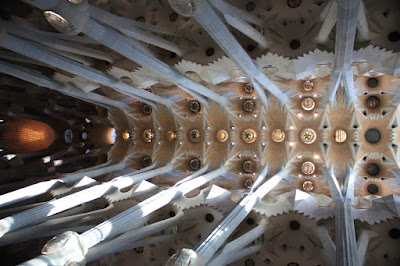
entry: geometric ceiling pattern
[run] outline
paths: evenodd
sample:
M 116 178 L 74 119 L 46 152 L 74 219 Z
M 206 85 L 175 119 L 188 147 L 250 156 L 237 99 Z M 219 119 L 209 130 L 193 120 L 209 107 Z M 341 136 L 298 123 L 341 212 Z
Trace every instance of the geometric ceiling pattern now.
M 9 251 L 17 244 L 27 253 L 25 265 L 132 265 L 184 265 L 398 265 L 400 241 L 400 110 L 399 3 L 393 1 L 325 0 L 251 1 L 196 0 L 142 1 L 114 0 L 26 0 L 10 6 L 8 16 L 0 22 L 0 73 L 68 95 L 105 109 L 112 128 L 97 138 L 108 138 L 111 143 L 105 162 L 89 168 L 23 187 L 1 195 L 0 245 Z M 35 253 L 28 251 L 29 245 L 41 246 Z

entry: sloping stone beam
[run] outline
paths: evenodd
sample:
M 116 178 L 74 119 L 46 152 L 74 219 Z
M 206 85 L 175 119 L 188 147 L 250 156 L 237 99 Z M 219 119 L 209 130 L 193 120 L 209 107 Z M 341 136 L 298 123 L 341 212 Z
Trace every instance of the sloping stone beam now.
M 74 35 L 82 32 L 91 38 L 135 62 L 172 82 L 182 89 L 189 93 L 194 92 L 212 100 L 226 107 L 231 105 L 228 99 L 193 81 L 166 64 L 140 48 L 131 43 L 120 34 L 113 29 L 106 27 L 102 25 L 92 17 L 91 12 L 90 5 L 84 0 L 79 4 L 75 4 L 68 1 L 64 1 L 60 0 L 56 1 L 47 0 L 33 1 L 27 0 L 26 2 L 32 5 L 57 15 L 67 22 L 69 26 L 57 20 L 48 20 L 54 27 L 65 34 Z M 201 97 L 197 99 L 207 106 L 208 102 Z
M 212 232 L 206 236 L 194 250 L 197 255 L 198 263 L 202 265 L 207 265 L 207 264 L 217 251 L 236 228 L 252 210 L 255 205 L 285 177 L 289 174 L 292 168 L 290 167 L 286 167 L 257 188 L 253 188 L 247 196 L 241 200 L 237 206 L 233 209 L 229 215 L 220 222 Z M 256 186 L 260 184 L 259 180 L 264 180 L 268 170 L 268 167 L 264 167 L 263 171 L 262 171 L 254 184 Z
M 354 181 L 360 169 L 356 168 L 344 173 L 345 181 L 342 189 L 341 190 L 336 178 L 333 174 L 332 168 L 330 171 L 323 170 L 327 176 L 331 191 L 332 196 L 335 200 L 335 228 L 336 238 L 335 236 L 336 244 L 336 266 L 360 266 L 360 259 L 358 256 L 354 220 L 352 212 L 352 202 L 354 198 Z
M 8 232 L 18 229 L 22 227 L 35 224 L 45 219 L 48 217 L 77 206 L 97 199 L 117 189 L 122 189 L 147 179 L 170 172 L 174 169 L 174 165 L 170 164 L 169 165 L 145 172 L 135 174 L 135 173 L 115 178 L 111 181 L 91 187 L 64 197 L 48 202 L 34 208 L 7 217 L 0 220 L 0 237 L 1 237 Z
M 6 32 L 5 26 L 2 21 L 0 23 L 1 31 L 3 31 L 0 40 L 0 46 L 38 61 L 63 70 L 73 74 L 87 79 L 95 83 L 101 84 L 113 88 L 122 93 L 130 96 L 151 105 L 155 107 L 154 103 L 159 103 L 168 106 L 176 106 L 173 102 L 151 93 L 145 90 L 135 87 L 95 69 L 59 55 L 36 45 L 29 41 L 13 35 Z
M 192 0 L 183 1 L 169 0 L 170 5 L 175 9 L 175 11 L 184 16 L 193 16 L 232 60 L 248 75 L 254 86 L 264 106 L 267 107 L 268 101 L 263 87 L 272 93 L 281 103 L 289 105 L 291 101 L 288 96 L 281 91 L 275 84 L 264 75 L 234 37 L 206 0 L 199 0 L 192 3 Z
M 85 261 L 85 256 L 90 248 L 101 242 L 125 231 L 129 228 L 133 229 L 132 226 L 136 221 L 145 217 L 169 203 L 181 195 L 189 192 L 228 172 L 234 166 L 230 165 L 223 166 L 204 175 L 208 168 L 208 164 L 193 174 L 194 178 L 188 178 L 187 181 L 182 183 L 177 186 L 162 191 L 134 206 L 109 219 L 80 235 L 70 232 L 74 236 L 71 240 L 75 247 L 72 251 L 70 246 L 66 244 L 66 249 L 52 254 L 42 255 L 24 263 L 23 265 L 27 265 L 53 263 L 65 263 L 72 260 L 76 260 L 81 263 Z M 79 244 L 74 243 L 76 240 Z
M 99 259 L 108 255 L 128 249 L 130 243 L 135 242 L 139 242 L 143 239 L 150 236 L 155 233 L 159 232 L 169 227 L 176 225 L 183 216 L 182 211 L 173 217 L 163 220 L 141 227 L 137 229 L 131 230 L 111 240 L 100 244 L 95 246 L 89 250 L 86 256 L 86 261 L 89 262 Z
M 226 265 L 235 261 L 239 259 L 243 256 L 242 252 L 244 251 L 246 246 L 262 235 L 263 235 L 266 228 L 266 224 L 262 223 L 248 232 L 234 240 L 226 244 L 222 250 L 213 260 L 209 262 L 208 266 L 217 266 Z M 250 255 L 248 252 L 249 250 L 245 251 L 245 256 Z M 258 249 L 254 249 L 254 252 L 258 251 Z M 239 252 L 242 254 L 237 254 Z
M 326 43 L 331 32 L 337 20 L 337 4 L 336 0 L 331 0 L 320 14 L 320 18 L 323 22 L 319 31 L 316 38 L 317 43 Z M 361 1 L 358 16 L 357 23 L 358 37 L 359 41 L 367 41 L 370 39 L 369 32 L 369 28 L 366 16 L 366 10 L 363 1 Z
M 86 93 L 79 89 L 71 85 L 66 85 L 59 82 L 46 77 L 30 70 L 30 69 L 10 63 L 0 60 L 0 72 L 30 82 L 39 86 L 45 87 L 62 93 L 69 96 L 82 100 L 86 102 L 101 106 L 107 108 L 107 109 L 111 106 L 119 109 L 126 110 L 131 110 L 131 107 L 122 102 L 105 97 L 96 93 L 90 92 Z
M 345 90 L 346 99 L 348 103 L 355 103 L 358 101 L 355 88 L 354 87 L 353 72 L 351 67 L 355 37 L 356 33 L 357 22 L 360 6 L 360 0 L 337 0 L 337 12 L 336 35 L 335 48 L 334 69 L 331 75 L 328 91 L 324 99 L 324 103 L 329 103 L 334 104 L 336 101 L 336 93 L 340 84 L 342 80 Z
M 75 173 L 69 174 L 57 179 L 53 179 L 48 181 L 41 182 L 7 193 L 0 196 L 0 207 L 4 207 L 11 204 L 27 199 L 37 196 L 41 195 L 62 184 L 70 185 L 82 179 L 83 177 L 88 176 L 93 177 L 105 174 L 111 172 L 123 169 L 131 163 L 129 162 L 121 162 L 116 164 L 110 165 L 111 161 L 106 162 L 106 163 L 80 171 Z

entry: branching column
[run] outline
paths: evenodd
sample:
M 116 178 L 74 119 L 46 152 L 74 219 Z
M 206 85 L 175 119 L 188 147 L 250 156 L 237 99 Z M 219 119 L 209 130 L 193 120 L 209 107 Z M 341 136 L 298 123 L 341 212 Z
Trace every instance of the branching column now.
M 71 174 L 66 175 L 61 178 L 38 183 L 4 194 L 0 196 L 0 208 L 20 201 L 44 194 L 57 186 L 64 183 L 70 185 L 77 181 L 81 180 L 85 176 L 89 176 L 93 177 L 105 174 L 111 172 L 123 169 L 131 163 L 129 162 L 121 162 L 110 166 L 110 161 L 106 162 L 106 163 L 90 168 Z
M 337 180 L 332 171 L 331 172 L 323 171 L 327 174 L 332 197 L 335 199 L 335 228 L 336 238 L 335 236 L 336 244 L 336 265 L 341 266 L 360 266 L 360 259 L 358 256 L 354 221 L 352 211 L 352 203 L 354 196 L 354 180 L 360 169 L 353 169 L 344 175 L 345 179 L 342 191 Z M 329 241 L 325 241 L 325 244 L 329 244 Z
M 228 172 L 233 167 L 230 165 L 221 167 L 207 174 L 202 175 L 208 168 L 207 164 L 203 168 L 196 172 L 184 182 L 179 185 L 166 190 L 164 190 L 136 205 L 109 219 L 82 234 L 72 238 L 72 242 L 76 240 L 81 244 L 75 246 L 74 252 L 70 252 L 68 245 L 65 250 L 55 254 L 43 255 L 25 263 L 24 265 L 45 264 L 49 262 L 56 263 L 62 262 L 64 263 L 71 260 L 73 256 L 81 262 L 84 258 L 90 248 L 105 240 L 123 232 L 129 229 L 133 229 L 132 224 L 137 224 L 136 226 L 140 225 L 135 222 L 137 221 L 166 205 L 174 199 L 195 189 Z M 119 240 L 124 241 L 124 237 Z M 85 248 L 80 249 L 80 245 Z
M 236 239 L 226 244 L 225 246 L 215 259 L 212 260 L 209 264 L 209 266 L 217 266 L 226 265 L 235 261 L 245 256 L 253 254 L 261 249 L 261 245 L 257 245 L 252 247 L 246 248 L 245 247 L 262 235 L 263 235 L 266 228 L 266 224 L 262 223 L 248 232 Z M 248 252 L 253 251 L 250 253 Z
M 191 5 L 191 1 L 181 1 L 169 0 L 171 6 L 179 13 L 185 16 L 194 16 L 199 23 L 203 26 L 210 35 L 224 51 L 236 64 L 239 67 L 248 75 L 254 86 L 263 104 L 267 107 L 267 99 L 263 87 L 264 87 L 269 91 L 281 102 L 285 104 L 290 104 L 290 100 L 288 96 L 281 92 L 279 88 L 261 72 L 261 69 L 256 66 L 250 57 L 241 46 L 218 16 L 216 13 L 206 0 L 201 0 L 195 1 L 195 5 Z
M 337 16 L 336 31 L 335 52 L 334 69 L 331 75 L 328 91 L 325 97 L 324 102 L 336 103 L 336 93 L 341 80 L 343 82 L 348 103 L 354 103 L 358 102 L 354 86 L 353 72 L 351 67 L 355 37 L 356 33 L 357 21 L 360 5 L 360 0 L 337 0 Z
M 58 68 L 89 80 L 95 83 L 97 83 L 114 88 L 122 93 L 123 93 L 154 106 L 154 102 L 169 106 L 174 106 L 174 103 L 168 100 L 139 88 L 134 87 L 102 72 L 67 58 L 54 53 L 44 48 L 38 46 L 28 41 L 10 34 L 3 32 L 0 41 L 0 46 L 38 61 Z M 4 28 L 4 24 L 0 22 L 0 27 Z
M 195 97 L 204 104 L 208 106 L 208 102 L 198 95 L 204 96 L 224 106 L 230 106 L 231 104 L 225 97 L 221 96 L 207 88 L 193 81 L 179 72 L 153 56 L 147 52 L 129 42 L 127 39 L 113 29 L 106 27 L 102 25 L 92 17 L 91 13 L 95 9 L 91 9 L 89 4 L 85 1 L 78 5 L 67 1 L 53 1 L 49 0 L 33 1 L 24 1 L 44 10 L 51 10 L 66 20 L 73 27 L 67 28 L 62 25 L 57 21 L 49 21 L 54 27 L 68 34 L 75 34 L 82 32 L 91 38 L 128 58 L 133 61 L 154 72 L 158 75 L 165 78 Z M 93 17 L 97 17 L 96 13 Z
M 46 218 L 84 203 L 92 201 L 101 197 L 113 191 L 113 189 L 123 189 L 139 182 L 153 177 L 159 175 L 164 174 L 174 169 L 174 165 L 169 165 L 143 173 L 130 175 L 122 177 L 118 177 L 111 181 L 95 186 L 89 188 L 56 200 L 49 202 L 28 210 L 5 218 L 0 220 L 0 237 L 6 233 L 28 225 L 34 224 Z
M 245 198 L 243 198 L 227 217 L 223 219 L 211 233 L 204 239 L 201 242 L 194 250 L 198 258 L 198 263 L 206 265 L 212 257 L 236 228 L 252 210 L 255 204 L 258 202 L 271 190 L 285 177 L 290 173 L 292 167 L 287 167 L 272 177 L 253 192 L 252 190 Z M 254 185 L 258 185 L 259 184 L 258 180 L 263 180 L 267 173 L 268 167 L 265 167 L 258 178 Z

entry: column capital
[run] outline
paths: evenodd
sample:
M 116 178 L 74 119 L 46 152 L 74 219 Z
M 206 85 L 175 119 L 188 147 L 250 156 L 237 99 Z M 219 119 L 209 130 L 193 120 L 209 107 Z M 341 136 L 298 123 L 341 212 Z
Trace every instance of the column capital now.
M 86 261 L 85 256 L 88 250 L 84 245 L 80 238 L 79 234 L 71 231 L 67 231 L 50 239 L 41 250 L 41 253 L 50 259 L 54 263 L 58 265 L 85 265 Z
M 65 1 L 58 1 L 56 5 L 49 10 L 44 11 L 44 15 L 50 24 L 59 31 L 65 34 L 70 35 L 75 35 L 79 33 L 84 31 L 84 28 L 88 26 L 90 14 L 89 13 L 89 5 L 87 0 L 79 1 Z
M 196 11 L 195 5 L 193 2 L 193 0 L 168 0 L 169 3 L 172 8 L 178 13 L 183 16 L 188 17 L 195 15 L 195 11 Z
M 195 251 L 191 249 L 183 249 L 179 251 L 178 251 L 173 255 L 171 257 L 167 262 L 165 265 L 168 266 L 200 266 L 204 264 L 200 263 L 200 259 Z

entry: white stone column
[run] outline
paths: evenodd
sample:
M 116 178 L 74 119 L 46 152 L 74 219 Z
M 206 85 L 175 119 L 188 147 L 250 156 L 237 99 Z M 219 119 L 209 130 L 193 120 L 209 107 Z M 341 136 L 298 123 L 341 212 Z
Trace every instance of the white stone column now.
M 176 35 L 177 32 L 175 30 L 150 24 L 149 23 L 141 22 L 115 15 L 100 8 L 91 5 L 89 6 L 91 18 L 98 20 L 102 20 L 103 23 L 118 29 L 119 27 L 128 28 L 135 28 L 156 33 L 159 33 L 165 35 Z M 44 10 L 43 8 L 40 9 Z
M 160 192 L 157 194 L 130 208 L 93 228 L 90 230 L 82 234 L 82 238 L 88 248 L 92 247 L 104 240 L 113 236 L 121 232 L 134 220 L 148 215 L 166 205 L 178 196 L 187 193 L 200 186 L 227 172 L 232 166 L 225 166 L 202 176 L 199 176 L 180 185 Z M 201 168 L 197 173 L 200 171 L 205 171 L 208 166 Z
M 336 247 L 332 240 L 326 227 L 325 226 L 321 226 L 317 228 L 319 237 L 322 245 L 323 247 L 323 255 L 325 263 L 327 263 L 327 266 L 333 266 L 335 265 L 336 257 Z
M 341 189 L 335 176 L 330 172 L 326 170 L 323 172 L 327 174 L 332 196 L 335 200 L 335 231 L 336 253 L 336 265 L 345 266 L 360 266 L 360 260 L 357 254 L 357 248 L 355 228 L 352 210 L 352 201 L 354 197 L 354 181 L 360 169 L 356 168 L 357 169 L 348 170 L 344 175 L 344 182 L 343 189 Z
M 336 103 L 337 96 L 336 94 L 338 89 L 341 82 L 342 76 L 343 73 L 339 70 L 338 69 L 334 69 L 331 73 L 329 84 L 325 97 L 323 100 L 323 104 L 331 103 L 332 104 Z
M 357 250 L 356 239 L 353 216 L 352 215 L 352 210 L 351 201 L 349 200 L 335 199 L 335 221 L 336 243 L 336 266 L 360 266 Z
M 262 223 L 248 232 L 234 240 L 226 244 L 222 250 L 208 265 L 211 266 L 215 266 L 226 265 L 237 260 L 241 258 L 242 254 L 239 255 L 239 258 L 236 257 L 237 253 L 243 251 L 244 248 L 249 244 L 262 235 L 263 235 L 266 228 L 266 224 Z M 249 255 L 246 251 L 246 255 Z M 233 259 L 234 256 L 234 261 Z
M 79 242 L 85 247 L 85 251 L 103 241 L 129 229 L 133 229 L 132 225 L 138 220 L 143 218 L 164 206 L 168 204 L 174 199 L 199 187 L 227 172 L 232 168 L 233 165 L 223 166 L 207 174 L 202 175 L 208 168 L 208 164 L 192 175 L 197 177 L 192 179 L 188 177 L 187 181 L 175 187 L 162 191 L 127 210 L 121 213 L 85 232 L 79 236 Z M 42 255 L 38 257 L 26 262 L 22 265 L 42 265 L 41 263 L 53 260 L 51 256 Z M 66 252 L 57 255 L 57 259 L 63 259 L 64 263 L 71 260 L 70 254 Z
M 288 96 L 283 93 L 273 82 L 268 79 L 254 63 L 250 57 L 241 46 L 215 12 L 212 7 L 208 4 L 206 0 L 200 0 L 196 1 L 195 6 L 191 12 L 185 13 L 181 11 L 189 5 L 190 1 L 185 1 L 186 5 L 184 8 L 181 1 L 169 0 L 170 4 L 179 14 L 194 16 L 196 19 L 224 51 L 236 64 L 240 68 L 247 74 L 252 81 L 253 85 L 257 92 L 263 105 L 267 108 L 268 101 L 263 87 L 270 91 L 282 104 L 290 104 L 290 100 Z
M 65 197 L 48 202 L 36 207 L 11 216 L 9 216 L 0 220 L 0 237 L 9 232 L 25 226 L 34 224 L 51 216 L 79 205 L 99 198 L 117 189 L 123 189 L 139 182 L 171 171 L 174 169 L 174 165 L 168 165 L 163 167 L 143 173 L 127 175 L 127 176 L 118 177 L 109 182 L 94 186 L 72 194 Z M 126 166 L 127 162 L 122 164 Z
M 133 61 L 154 72 L 158 75 L 165 78 L 184 90 L 190 90 L 186 92 L 193 91 L 206 97 L 216 102 L 225 106 L 230 106 L 231 104 L 226 98 L 195 82 L 183 75 L 163 62 L 125 40 L 122 36 L 114 31 L 103 26 L 94 20 L 90 20 L 90 26 L 86 27 L 85 34 L 86 34 L 100 43 L 121 54 Z
M 98 83 L 115 89 L 122 93 L 130 96 L 153 106 L 154 106 L 154 102 L 169 106 L 176 106 L 173 102 L 139 88 L 137 88 L 95 69 L 54 53 L 36 45 L 28 41 L 7 33 L 3 33 L 0 40 L 0 46 L 38 61 L 58 68 L 89 80 L 95 83 Z M 0 27 L 4 30 L 4 26 L 0 22 Z
M 20 66 L 16 65 L 0 60 L 0 72 L 4 73 L 40 86 L 55 90 L 69 96 L 91 103 L 102 106 L 106 108 L 111 106 L 120 109 L 125 110 L 129 110 L 132 108 L 122 102 L 105 97 L 96 93 L 90 92 L 86 93 L 79 89 L 70 85 L 65 85 L 37 73 L 30 71 L 30 69 Z
M 351 67 L 356 30 L 360 4 L 360 0 L 337 0 L 337 14 L 336 33 L 334 67 L 333 74 L 329 85 L 328 92 L 325 97 L 324 102 L 326 103 L 329 101 L 332 105 L 336 100 L 335 95 L 338 89 L 340 77 L 343 82 L 348 102 L 353 103 L 357 101 L 356 93 L 354 87 L 353 75 Z
M 101 23 L 106 24 L 121 32 L 127 36 L 134 39 L 156 46 L 172 52 L 177 54 L 178 56 L 182 57 L 183 53 L 175 43 L 166 40 L 136 26 L 141 22 L 136 22 L 136 24 L 130 23 L 130 20 L 118 16 L 99 8 L 90 5 L 90 15 L 92 18 L 103 22 Z M 173 34 L 166 29 L 161 31 L 165 34 L 165 32 Z
M 78 43 L 63 40 L 51 35 L 46 34 L 46 32 L 41 30 L 32 28 L 28 26 L 23 25 L 6 21 L 7 22 L 3 22 L 8 32 L 14 35 L 22 37 L 42 44 L 52 49 L 84 56 L 106 61 L 113 64 L 111 57 L 107 53 L 91 48 L 81 45 Z
M 266 39 L 266 37 L 254 28 L 248 23 L 251 23 L 263 27 L 263 23 L 261 19 L 234 6 L 222 0 L 208 0 L 212 5 L 222 13 L 227 23 L 241 32 L 251 39 L 255 41 L 259 44 L 260 48 L 265 49 L 269 48 L 270 44 Z
M 209 233 L 194 250 L 198 257 L 200 263 L 207 264 L 209 261 L 230 235 L 252 210 L 255 204 L 258 202 L 271 190 L 285 177 L 289 174 L 292 168 L 291 167 L 287 167 L 272 177 L 254 191 L 241 200 L 228 216 L 222 220 L 210 234 Z M 263 179 L 267 173 L 267 168 L 266 166 L 257 179 Z
M 323 23 L 321 26 L 316 38 L 317 43 L 325 43 L 328 41 L 328 37 L 334 26 L 336 22 L 337 18 L 337 5 L 336 0 L 330 0 L 330 1 L 327 5 L 323 11 L 320 16 L 323 21 Z
M 220 266 L 229 264 L 234 262 L 242 258 L 246 257 L 255 253 L 261 250 L 263 246 L 261 245 L 263 244 L 258 244 L 245 248 L 241 249 L 234 253 L 229 257 L 228 257 L 226 262 L 223 264 L 219 264 Z
M 89 176 L 93 177 L 97 176 L 122 169 L 131 163 L 129 162 L 123 162 L 112 165 L 110 165 L 110 161 L 106 162 L 106 163 L 74 173 L 66 175 L 60 178 L 47 181 L 41 182 L 4 194 L 0 196 L 0 208 L 20 201 L 44 194 L 57 186 L 57 184 L 65 184 L 70 185 L 75 182 L 81 180 L 85 176 Z
M 359 258 L 359 261 L 360 265 L 364 265 L 365 259 L 365 255 L 367 251 L 369 243 L 370 237 L 369 232 L 366 230 L 362 230 L 357 241 L 357 254 Z
M 177 224 L 184 214 L 181 212 L 174 216 L 174 217 L 159 221 L 152 224 L 141 227 L 127 232 L 113 239 L 103 243 L 98 244 L 89 250 L 86 256 L 86 261 L 89 262 L 99 259 L 113 253 L 118 252 L 129 249 L 130 243 L 132 243 L 145 238 L 153 234 L 161 231 L 167 228 Z
M 90 18 L 92 10 L 88 5 L 86 0 L 80 5 L 76 5 L 59 1 L 42 0 L 37 2 L 26 0 L 25 2 L 29 3 L 43 10 L 52 10 L 65 19 L 72 25 L 72 32 L 67 32 L 73 34 L 81 31 L 91 38 L 128 58 L 133 61 L 154 72 L 158 75 L 165 78 L 184 90 L 188 89 L 188 94 L 192 91 L 200 94 L 224 106 L 230 106 L 231 104 L 226 98 L 195 82 L 180 73 L 179 72 L 140 48 L 132 44 L 118 33 L 113 30 L 102 25 L 92 18 Z M 85 23 L 81 23 L 83 19 Z M 60 29 L 63 27 L 56 27 Z
M 365 5 L 363 1 L 361 1 L 360 4 L 359 12 L 358 16 L 357 29 L 358 35 L 358 40 L 362 42 L 369 41 L 370 39 L 369 34 L 369 30 L 368 21 L 366 16 L 366 12 Z
M 62 214 L 64 217 L 53 218 L 44 222 L 34 225 L 34 226 L 22 228 L 18 230 L 10 232 L 4 235 L 0 240 L 0 247 L 23 242 L 41 237 L 48 236 L 52 236 L 60 234 L 66 231 L 83 232 L 88 230 L 94 226 L 92 225 L 81 225 L 82 219 L 86 221 L 84 223 L 99 219 L 111 211 L 114 206 L 110 205 L 105 208 L 98 210 L 91 211 L 68 216 Z M 72 228 L 78 228 L 76 230 Z
M 30 260 L 20 264 L 21 265 L 29 266 L 54 265 L 85 265 L 85 254 L 87 253 L 87 249 L 82 242 L 79 235 L 76 232 L 68 231 L 56 236 L 49 240 L 42 250 L 42 255 Z M 65 257 L 64 254 L 68 254 L 68 258 Z

